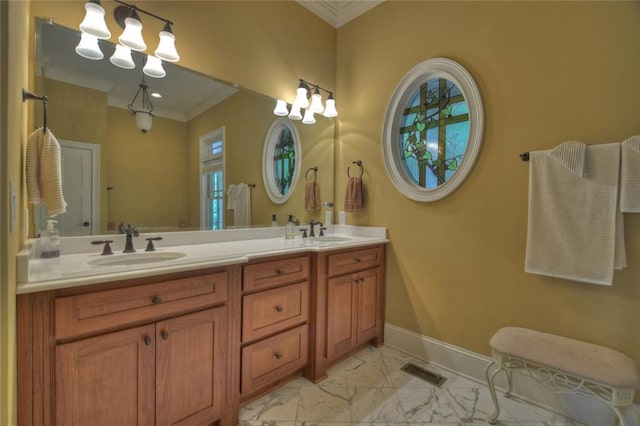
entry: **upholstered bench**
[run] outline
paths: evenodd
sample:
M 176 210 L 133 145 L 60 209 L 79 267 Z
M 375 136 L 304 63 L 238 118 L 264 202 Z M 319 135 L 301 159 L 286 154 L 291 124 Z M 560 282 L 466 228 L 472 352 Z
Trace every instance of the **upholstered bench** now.
M 492 359 L 486 369 L 487 381 L 495 407 L 494 413 L 488 418 L 489 424 L 496 424 L 499 413 L 499 408 L 494 381 L 496 375 L 502 371 L 506 372 L 508 387 L 505 396 L 510 396 L 512 388 L 512 371 L 521 370 L 540 383 L 550 391 L 558 393 L 576 393 L 588 396 L 604 402 L 612 408 L 622 426 L 636 426 L 640 424 L 632 407 L 636 389 L 640 388 L 640 372 L 635 362 L 627 356 L 613 349 L 577 340 L 528 329 L 515 327 L 501 328 L 491 339 Z M 631 407 L 633 423 L 625 422 L 624 410 Z

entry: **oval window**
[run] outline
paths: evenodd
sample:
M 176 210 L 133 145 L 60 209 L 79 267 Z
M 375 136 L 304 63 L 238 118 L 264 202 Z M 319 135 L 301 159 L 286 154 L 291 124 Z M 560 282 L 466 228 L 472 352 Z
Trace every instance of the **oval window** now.
M 267 194 L 272 201 L 277 204 L 281 204 L 287 201 L 296 185 L 298 180 L 299 172 L 300 148 L 299 137 L 296 128 L 290 120 L 284 116 L 275 120 L 269 129 L 266 137 L 263 152 L 263 179 Z
M 469 173 L 476 159 L 481 144 L 483 127 L 483 114 L 480 96 L 476 85 L 469 73 L 459 63 L 443 58 L 434 58 L 417 65 L 402 79 L 393 96 L 387 110 L 383 132 L 383 152 L 387 171 L 398 190 L 406 196 L 417 201 L 435 201 L 448 195 L 458 187 Z

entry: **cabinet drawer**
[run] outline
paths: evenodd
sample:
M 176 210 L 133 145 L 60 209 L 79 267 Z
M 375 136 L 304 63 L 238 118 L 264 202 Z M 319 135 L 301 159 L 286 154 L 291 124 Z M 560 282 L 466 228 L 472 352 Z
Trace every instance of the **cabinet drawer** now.
M 248 346 L 242 348 L 242 369 L 241 390 L 242 394 L 247 395 L 268 385 L 300 369 L 307 364 L 308 357 L 308 327 L 306 324 L 296 328 Z
M 308 279 L 310 269 L 308 256 L 299 257 L 253 264 L 244 266 L 243 273 L 243 290 L 246 291 L 271 287 L 284 284 L 292 283 Z
M 223 303 L 227 300 L 227 272 L 211 274 L 130 287 L 59 298 L 55 299 L 55 333 L 57 338 L 63 338 L 117 328 L 145 321 L 151 321 L 164 316 L 192 309 Z
M 344 274 L 376 266 L 381 263 L 384 255 L 384 246 L 375 246 L 377 247 L 333 254 L 328 256 L 328 275 L 331 276 Z
M 242 337 L 244 343 L 285 329 L 308 320 L 309 312 L 309 281 L 272 289 L 244 296 L 242 304 L 243 308 Z

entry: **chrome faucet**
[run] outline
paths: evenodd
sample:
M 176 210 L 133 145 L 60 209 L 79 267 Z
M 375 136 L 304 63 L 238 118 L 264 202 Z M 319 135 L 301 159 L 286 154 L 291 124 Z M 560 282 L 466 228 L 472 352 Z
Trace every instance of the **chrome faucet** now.
M 135 249 L 133 245 L 133 241 L 132 239 L 133 237 L 137 237 L 140 235 L 135 227 L 133 228 L 132 229 L 130 225 L 128 225 L 125 231 L 126 236 L 126 240 L 125 247 L 123 251 L 123 253 L 131 253 L 135 252 Z
M 319 221 L 316 222 L 316 221 L 311 220 L 309 224 L 310 228 L 310 229 L 309 237 L 315 237 L 314 226 L 316 225 L 320 225 L 321 229 L 324 225 Z M 321 236 L 323 236 L 323 234 L 322 229 L 321 232 Z

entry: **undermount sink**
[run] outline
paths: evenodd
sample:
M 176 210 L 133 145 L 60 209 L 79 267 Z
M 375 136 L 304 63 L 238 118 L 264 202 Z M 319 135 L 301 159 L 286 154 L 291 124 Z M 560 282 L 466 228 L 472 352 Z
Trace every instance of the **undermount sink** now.
M 132 253 L 113 256 L 104 256 L 88 262 L 90 265 L 103 266 L 118 266 L 135 265 L 160 262 L 178 259 L 184 257 L 186 253 L 176 252 L 145 252 L 141 253 Z
M 309 240 L 316 242 L 328 242 L 326 243 L 333 242 L 340 242 L 349 241 L 352 239 L 348 237 L 330 236 L 323 236 L 321 237 L 310 237 Z

